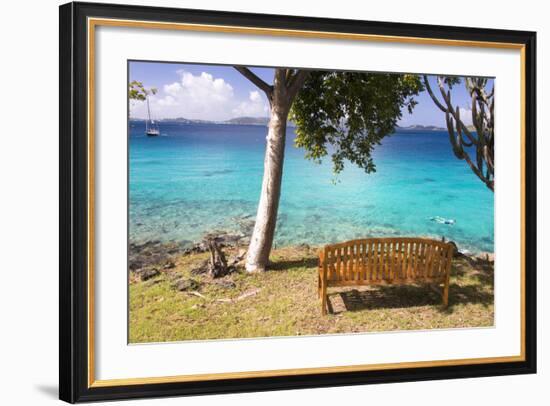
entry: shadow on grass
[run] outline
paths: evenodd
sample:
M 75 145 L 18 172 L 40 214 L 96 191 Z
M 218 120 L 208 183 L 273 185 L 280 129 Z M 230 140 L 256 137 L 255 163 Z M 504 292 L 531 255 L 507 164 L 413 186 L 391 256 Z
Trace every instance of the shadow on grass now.
M 493 303 L 494 298 L 492 293 L 489 293 L 482 289 L 482 285 L 469 285 L 461 286 L 451 283 L 449 297 L 449 307 L 445 309 L 441 307 L 442 301 L 441 296 L 434 292 L 427 286 L 384 286 L 367 290 L 360 291 L 356 289 L 340 292 L 329 293 L 329 308 L 332 313 L 336 314 L 346 311 L 352 311 L 405 308 L 417 307 L 430 305 L 437 306 L 440 311 L 446 313 L 451 313 L 454 305 L 461 304 L 481 304 L 487 306 Z M 331 303 L 331 297 L 339 295 L 342 300 L 344 306 L 339 309 Z
M 270 262 L 268 269 L 272 271 L 289 271 L 295 268 L 318 268 L 318 259 L 314 257 L 299 259 L 291 260 L 281 260 L 273 262 Z
M 436 306 L 441 313 L 452 313 L 454 305 L 463 304 L 481 304 L 489 307 L 494 301 L 494 295 L 488 287 L 494 286 L 494 267 L 492 263 L 484 259 L 465 256 L 454 261 L 452 265 L 450 290 L 449 295 L 449 305 L 445 310 L 442 306 L 442 298 L 427 285 L 394 285 L 374 287 L 370 287 L 364 290 L 354 289 L 344 291 L 329 293 L 328 307 L 331 313 L 336 314 L 348 311 L 407 308 L 426 306 Z M 270 263 L 269 270 L 276 271 L 290 271 L 301 268 L 318 269 L 318 258 L 312 255 L 300 258 L 282 259 Z M 467 284 L 463 282 L 470 280 Z
M 474 258 L 465 256 L 452 265 L 452 271 L 451 275 L 454 276 L 462 277 L 467 275 L 472 276 L 479 281 L 482 285 L 487 285 L 494 286 L 494 267 L 493 263 L 481 258 Z

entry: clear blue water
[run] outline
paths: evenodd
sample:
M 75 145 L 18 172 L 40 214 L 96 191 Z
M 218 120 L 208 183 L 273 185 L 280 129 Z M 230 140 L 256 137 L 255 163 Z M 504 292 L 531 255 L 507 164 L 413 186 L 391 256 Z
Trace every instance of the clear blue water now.
M 374 154 L 377 172 L 370 175 L 349 163 L 334 184 L 330 158 L 320 165 L 304 159 L 304 152 L 293 145 L 294 132 L 290 127 L 287 132 L 287 141 L 282 192 L 275 244 L 281 246 L 305 243 L 315 245 L 368 236 L 429 236 L 454 240 L 462 248 L 473 252 L 493 250 L 494 196 L 470 170 L 464 162 L 456 159 L 452 153 L 446 132 L 399 132 L 385 138 Z M 187 244 L 200 240 L 205 233 L 217 230 L 242 233 L 241 220 L 251 222 L 254 218 L 262 181 L 266 128 L 262 126 L 198 124 L 162 124 L 160 137 L 145 137 L 143 123 L 130 122 L 129 209 L 130 238 L 132 242 L 143 242 L 147 240 L 174 241 Z M 455 224 L 441 224 L 432 220 L 436 216 L 454 220 Z

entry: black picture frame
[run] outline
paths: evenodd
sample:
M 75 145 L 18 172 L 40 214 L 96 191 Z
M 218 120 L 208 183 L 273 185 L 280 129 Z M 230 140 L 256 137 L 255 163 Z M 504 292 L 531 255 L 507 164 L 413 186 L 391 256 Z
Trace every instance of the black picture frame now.
M 60 159 L 59 163 L 60 199 L 59 211 L 60 221 L 59 315 L 60 319 L 59 364 L 59 398 L 68 402 L 75 402 L 154 397 L 244 392 L 443 379 L 536 373 L 536 32 L 380 22 L 270 15 L 167 8 L 86 3 L 68 3 L 60 7 L 60 29 L 59 38 L 60 60 Z M 524 318 L 525 356 L 523 361 L 407 368 L 354 372 L 318 373 L 299 375 L 212 380 L 208 381 L 157 383 L 93 387 L 88 384 L 88 281 L 86 277 L 88 262 L 88 239 L 87 138 L 88 113 L 87 106 L 87 17 L 93 17 L 168 22 L 348 33 L 389 36 L 521 44 L 525 49 L 525 104 L 524 108 L 525 154 L 524 214 L 525 242 Z

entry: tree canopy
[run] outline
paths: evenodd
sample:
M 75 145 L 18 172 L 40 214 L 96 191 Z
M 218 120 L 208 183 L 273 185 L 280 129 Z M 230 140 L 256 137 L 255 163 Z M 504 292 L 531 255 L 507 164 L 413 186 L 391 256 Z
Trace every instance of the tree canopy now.
M 379 144 L 382 138 L 393 132 L 397 122 L 401 118 L 403 106 L 411 113 L 416 103 L 413 97 L 423 90 L 423 84 L 419 76 L 410 74 L 311 71 L 292 103 L 290 117 L 296 126 L 296 146 L 306 149 L 306 158 L 319 162 L 330 153 L 335 174 L 342 172 L 346 160 L 355 164 L 369 173 L 376 170 L 372 155 L 373 148 Z
M 154 95 L 157 93 L 157 89 L 153 87 L 149 89 L 145 88 L 142 82 L 135 80 L 129 83 L 128 96 L 130 100 L 134 100 L 145 101 L 148 95 Z

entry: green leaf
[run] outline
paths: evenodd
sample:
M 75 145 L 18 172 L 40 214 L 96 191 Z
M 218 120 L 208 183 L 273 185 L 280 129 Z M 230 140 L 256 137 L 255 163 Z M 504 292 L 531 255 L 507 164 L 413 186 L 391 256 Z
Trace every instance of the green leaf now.
M 148 90 L 142 85 L 144 83 L 134 80 L 129 83 L 129 87 L 128 96 L 130 100 L 145 101 L 148 95 L 151 94 L 153 95 L 157 93 L 157 88 L 151 88 Z
M 424 88 L 418 75 L 351 72 L 335 72 L 313 71 L 296 97 L 291 108 L 290 117 L 296 125 L 296 134 L 295 145 L 305 149 L 307 158 L 319 162 L 330 153 L 335 175 L 344 169 L 346 161 L 352 162 L 369 173 L 376 170 L 371 154 L 375 146 L 379 144 L 384 137 L 394 132 L 395 125 L 401 116 L 401 110 L 404 106 L 408 111 L 412 111 L 417 102 L 412 98 Z

